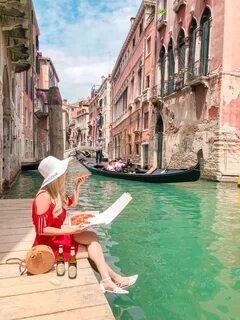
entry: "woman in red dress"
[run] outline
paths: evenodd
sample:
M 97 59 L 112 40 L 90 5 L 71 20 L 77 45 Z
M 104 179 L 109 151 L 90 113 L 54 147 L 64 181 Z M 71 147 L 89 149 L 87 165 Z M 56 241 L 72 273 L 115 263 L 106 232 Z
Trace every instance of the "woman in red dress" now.
M 82 225 L 76 226 L 74 229 L 63 225 L 66 215 L 68 206 L 76 207 L 79 196 L 80 185 L 84 183 L 88 176 L 84 174 L 75 179 L 74 195 L 70 198 L 65 195 L 65 177 L 69 159 L 62 160 L 49 156 L 41 161 L 38 169 L 44 179 L 43 183 L 32 204 L 32 217 L 36 232 L 36 237 L 33 246 L 44 244 L 50 246 L 54 252 L 56 258 L 57 257 L 59 244 L 63 244 L 65 258 L 66 262 L 69 259 L 71 246 L 75 246 L 76 254 L 76 258 L 90 258 L 95 264 L 102 279 L 100 283 L 101 289 L 105 292 L 110 292 L 118 294 L 125 294 L 129 292 L 123 289 L 135 283 L 138 276 L 136 275 L 129 277 L 123 277 L 114 272 L 105 261 L 102 249 L 95 233 L 90 231 L 84 231 Z

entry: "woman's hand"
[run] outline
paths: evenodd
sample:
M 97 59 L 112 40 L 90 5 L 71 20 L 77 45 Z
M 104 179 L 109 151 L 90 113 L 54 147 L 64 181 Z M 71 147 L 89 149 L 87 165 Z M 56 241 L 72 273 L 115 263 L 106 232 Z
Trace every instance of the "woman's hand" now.
M 89 176 L 89 174 L 83 174 L 75 178 L 75 186 L 77 187 L 83 184 Z
M 83 230 L 87 228 L 87 224 L 88 226 L 89 222 L 84 223 L 86 224 L 81 224 L 72 226 L 71 229 L 73 230 L 73 234 L 79 233 L 83 231 Z

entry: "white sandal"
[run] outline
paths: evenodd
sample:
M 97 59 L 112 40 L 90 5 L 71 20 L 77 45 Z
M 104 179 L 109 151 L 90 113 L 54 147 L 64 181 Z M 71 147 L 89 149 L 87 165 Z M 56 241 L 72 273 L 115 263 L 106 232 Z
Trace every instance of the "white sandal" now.
M 115 282 L 115 284 L 119 286 L 121 288 L 126 288 L 133 285 L 137 281 L 138 277 L 137 273 L 136 275 L 130 276 L 128 278 L 129 280 L 128 285 L 122 286 L 121 287 L 122 278 L 120 275 L 119 280 L 120 281 Z
M 126 294 L 130 293 L 128 291 L 123 289 L 119 287 L 116 288 L 111 290 L 112 289 L 105 289 L 104 284 L 103 286 L 103 282 L 111 280 L 111 279 L 109 276 L 108 278 L 102 279 L 100 282 L 100 287 L 103 292 L 103 293 L 110 292 L 108 293 L 121 294 Z

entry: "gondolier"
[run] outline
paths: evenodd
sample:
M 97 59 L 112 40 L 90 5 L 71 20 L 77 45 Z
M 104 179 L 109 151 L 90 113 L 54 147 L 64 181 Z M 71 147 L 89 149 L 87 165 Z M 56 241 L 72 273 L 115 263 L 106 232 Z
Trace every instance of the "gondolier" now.
M 102 159 L 102 153 L 103 143 L 101 138 L 99 137 L 97 141 L 96 142 L 96 163 L 99 164 L 101 163 Z

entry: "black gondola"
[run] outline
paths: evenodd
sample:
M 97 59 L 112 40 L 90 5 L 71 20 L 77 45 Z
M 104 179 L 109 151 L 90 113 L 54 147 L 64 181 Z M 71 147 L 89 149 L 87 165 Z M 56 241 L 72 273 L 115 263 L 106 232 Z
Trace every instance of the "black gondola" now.
M 35 170 L 37 170 L 40 163 L 40 161 L 35 161 L 37 162 L 26 162 L 21 164 L 21 167 L 22 171 Z
M 85 161 L 80 162 L 88 169 L 91 173 L 113 178 L 125 179 L 128 180 L 145 182 L 152 183 L 167 183 L 188 182 L 197 181 L 200 177 L 200 165 L 198 160 L 197 165 L 191 168 L 187 169 L 156 169 L 150 174 L 145 170 L 140 170 L 136 173 L 124 173 L 106 170 L 103 165 L 97 165 L 91 162 Z

